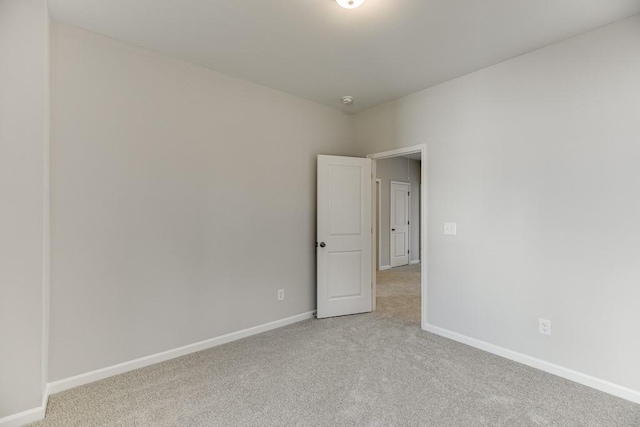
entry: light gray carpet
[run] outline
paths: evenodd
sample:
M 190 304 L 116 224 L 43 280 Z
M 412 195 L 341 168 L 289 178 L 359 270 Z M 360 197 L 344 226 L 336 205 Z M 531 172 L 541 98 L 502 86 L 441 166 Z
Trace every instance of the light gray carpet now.
M 380 310 L 376 313 L 321 320 L 310 320 L 67 391 L 51 397 L 45 421 L 35 425 L 42 426 L 423 426 L 640 426 L 640 406 L 420 330 L 419 315 L 392 311 L 415 305 L 416 289 L 419 303 L 419 280 L 410 287 L 411 267 L 379 273 Z
M 389 270 L 377 272 L 377 309 L 381 317 L 388 318 L 394 318 L 397 320 L 412 323 L 419 327 L 421 323 L 421 297 L 420 264 L 416 264 L 394 268 Z

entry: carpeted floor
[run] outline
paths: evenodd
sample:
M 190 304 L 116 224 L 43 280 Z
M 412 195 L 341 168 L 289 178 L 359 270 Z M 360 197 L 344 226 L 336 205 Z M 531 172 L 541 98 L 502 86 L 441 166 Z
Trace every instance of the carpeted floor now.
M 419 272 L 416 265 L 379 273 L 379 310 L 374 313 L 321 320 L 314 319 L 114 377 L 54 395 L 50 399 L 46 419 L 39 426 L 431 426 L 640 426 L 640 406 L 464 345 L 421 331 L 419 327 Z
M 378 314 L 384 318 L 392 318 L 414 324 L 419 328 L 421 321 L 421 295 L 420 264 L 415 264 L 394 268 L 390 270 L 380 271 L 377 274 L 377 306 Z

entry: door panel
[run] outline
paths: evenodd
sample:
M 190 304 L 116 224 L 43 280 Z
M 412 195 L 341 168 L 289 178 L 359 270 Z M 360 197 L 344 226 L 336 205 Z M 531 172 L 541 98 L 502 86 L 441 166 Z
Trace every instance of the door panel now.
M 395 239 L 395 250 L 394 255 L 396 258 L 405 256 L 406 252 L 405 248 L 407 247 L 405 239 L 405 233 L 399 233 L 399 232 L 394 235 Z
M 361 252 L 356 251 L 352 252 L 345 252 L 329 253 L 329 280 L 328 284 L 329 290 L 329 300 L 347 297 L 354 297 L 362 295 L 363 291 L 363 286 L 361 278 L 361 274 L 362 256 Z
M 329 205 L 329 211 L 331 218 L 330 234 L 333 236 L 346 235 L 356 235 L 360 234 L 361 228 L 361 194 L 362 190 L 361 167 L 348 167 L 332 165 L 329 168 L 330 192 Z
M 318 160 L 317 238 L 317 316 L 320 318 L 367 312 L 372 310 L 371 284 L 372 274 L 371 231 L 371 159 L 319 155 Z
M 390 228 L 391 232 L 390 241 L 391 246 L 390 251 L 390 261 L 391 267 L 405 265 L 409 263 L 409 220 L 410 216 L 409 205 L 409 198 L 410 184 L 401 182 L 391 181 L 390 198 Z

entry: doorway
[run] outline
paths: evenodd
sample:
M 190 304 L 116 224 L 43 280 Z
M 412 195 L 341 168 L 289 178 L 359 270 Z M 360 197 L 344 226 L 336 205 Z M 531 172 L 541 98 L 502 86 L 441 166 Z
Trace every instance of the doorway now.
M 421 259 L 426 259 L 426 166 L 411 169 L 411 164 L 426 164 L 426 144 L 369 155 L 365 158 L 318 155 L 317 228 L 316 240 L 317 290 L 317 319 L 375 311 L 380 301 L 382 310 L 377 310 L 380 316 L 405 316 L 410 313 L 411 322 L 424 329 L 427 321 L 427 266 Z M 387 243 L 391 242 L 391 220 L 384 221 L 378 211 L 377 206 L 387 207 L 390 212 L 391 202 L 382 203 L 385 188 L 391 189 L 391 181 L 387 187 L 382 179 L 376 180 L 378 167 L 384 168 L 383 160 L 396 158 L 408 166 L 404 173 L 407 181 L 393 180 L 409 184 L 408 200 L 400 198 L 399 204 L 404 210 L 398 217 L 407 218 L 406 243 L 400 242 L 403 249 L 408 246 L 407 253 L 409 257 L 387 274 L 386 269 L 392 270 L 390 258 L 385 265 L 384 249 L 391 255 L 390 248 L 382 239 L 387 238 Z M 378 293 L 378 281 L 382 287 Z M 384 226 L 390 227 L 385 233 Z M 408 299 L 412 304 L 404 304 Z M 404 285 L 411 285 L 410 290 Z
M 372 171 L 375 181 L 372 208 L 375 219 L 373 246 L 376 261 L 373 276 L 372 306 L 381 316 L 390 317 L 419 325 L 424 329 L 426 318 L 427 285 L 426 242 L 426 144 L 412 147 L 367 155 L 372 161 Z

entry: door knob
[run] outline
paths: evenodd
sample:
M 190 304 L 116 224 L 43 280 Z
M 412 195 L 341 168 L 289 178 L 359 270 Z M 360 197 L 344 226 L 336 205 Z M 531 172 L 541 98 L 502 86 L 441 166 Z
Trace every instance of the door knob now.
M 325 242 L 321 242 L 320 245 L 320 247 L 324 248 L 326 246 Z
M 392 231 L 396 231 L 395 228 L 392 228 Z

